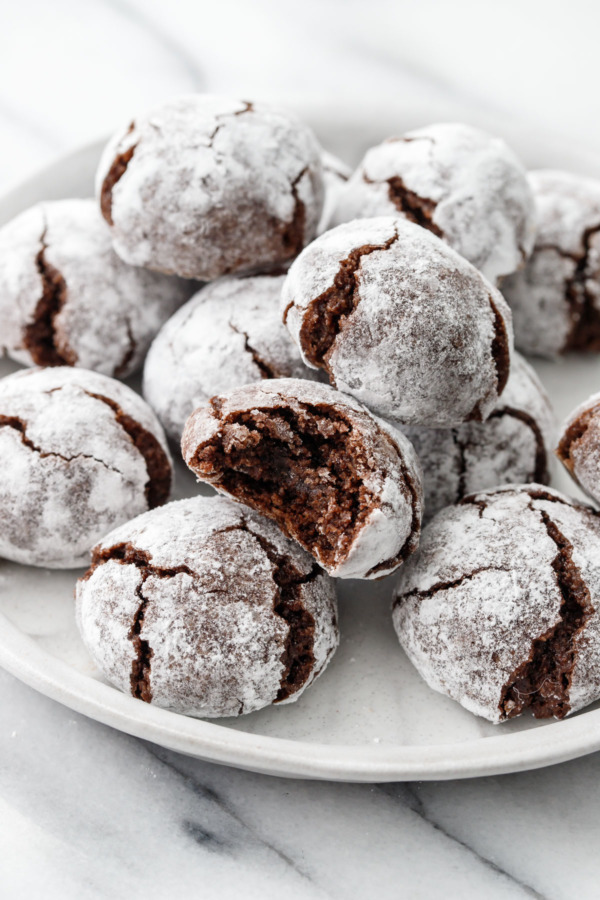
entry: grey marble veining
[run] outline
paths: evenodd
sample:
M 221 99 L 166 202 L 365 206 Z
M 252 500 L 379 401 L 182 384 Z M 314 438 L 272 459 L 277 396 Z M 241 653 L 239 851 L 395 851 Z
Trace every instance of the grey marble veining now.
M 600 755 L 532 773 L 460 782 L 368 786 L 280 780 L 199 762 L 130 738 L 60 707 L 0 671 L 0 899 L 43 897 L 48 900 L 188 897 L 315 900 L 319 898 L 538 898 L 592 900 L 599 896 Z M 242 94 L 308 94 L 368 110 L 369 103 L 402 98 L 415 116 L 421 107 L 442 118 L 476 114 L 490 120 L 518 116 L 568 136 L 586 148 L 600 147 L 600 123 L 596 111 L 598 12 L 593 4 L 508 0 L 501 7 L 464 1 L 420 3 L 304 0 L 207 3 L 194 0 L 56 0 L 51 5 L 38 0 L 3 1 L 0 35 L 0 190 L 5 190 L 61 153 L 112 129 L 132 114 L 170 95 L 203 87 Z

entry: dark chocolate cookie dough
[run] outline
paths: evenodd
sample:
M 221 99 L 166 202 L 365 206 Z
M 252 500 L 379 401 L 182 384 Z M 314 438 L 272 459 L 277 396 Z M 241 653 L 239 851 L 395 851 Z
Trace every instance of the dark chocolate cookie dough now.
M 211 400 L 210 406 L 197 409 L 187 421 L 182 440 L 183 458 L 198 478 L 273 519 L 287 535 L 297 540 L 330 574 L 346 578 L 376 578 L 395 570 L 416 548 L 420 531 L 422 493 L 420 469 L 413 450 L 407 439 L 393 428 L 372 416 L 361 404 L 324 384 L 294 379 L 274 379 L 250 385 Z
M 224 498 L 199 497 L 166 505 L 116 529 L 94 548 L 91 568 L 77 584 L 77 619 L 84 642 L 102 673 L 113 685 L 141 700 L 188 715 L 212 717 L 241 715 L 271 704 L 295 701 L 325 668 L 338 644 L 336 601 L 331 580 L 298 545 L 284 537 L 276 526 L 256 513 Z
M 401 571 L 392 616 L 402 647 L 430 687 L 460 702 L 466 709 L 497 723 L 529 711 L 539 718 L 561 718 L 600 698 L 600 514 L 542 485 L 511 486 L 465 497 L 461 503 L 440 512 L 424 530 L 419 550 Z

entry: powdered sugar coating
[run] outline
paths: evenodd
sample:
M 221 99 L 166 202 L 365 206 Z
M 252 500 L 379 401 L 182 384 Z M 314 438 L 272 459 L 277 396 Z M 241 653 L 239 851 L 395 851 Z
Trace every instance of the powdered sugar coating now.
M 67 568 L 88 563 L 90 548 L 110 529 L 148 509 L 147 491 L 150 475 L 146 459 L 124 427 L 117 420 L 116 411 L 99 397 L 112 401 L 142 429 L 151 434 L 162 449 L 165 466 L 171 467 L 165 437 L 155 416 L 145 402 L 126 386 L 100 374 L 67 367 L 23 370 L 0 380 L 0 452 L 2 459 L 0 478 L 0 556 L 20 563 L 55 568 Z
M 556 454 L 576 482 L 596 503 L 600 502 L 600 392 L 591 396 L 577 407 L 569 416 L 562 427 Z
M 561 551 L 549 532 L 544 515 L 571 545 L 572 561 L 588 591 L 593 608 L 584 628 L 574 633 L 575 663 L 567 690 L 571 713 L 600 698 L 600 516 L 551 489 L 531 484 L 471 495 L 457 506 L 446 508 L 424 529 L 419 550 L 401 572 L 395 595 L 393 622 L 404 650 L 430 687 L 460 702 L 465 708 L 497 724 L 507 716 L 499 707 L 504 689 L 520 665 L 531 658 L 533 641 L 552 630 L 561 620 L 560 611 L 564 600 L 558 573 L 553 566 Z
M 310 129 L 288 114 L 266 106 L 209 95 L 186 95 L 168 102 L 146 115 L 138 118 L 108 143 L 97 173 L 97 193 L 111 227 L 114 249 L 127 263 L 187 277 L 209 281 L 221 275 L 281 263 L 294 257 L 316 232 L 323 201 L 320 148 Z
M 436 236 L 403 218 L 382 217 L 345 223 L 317 238 L 292 264 L 282 291 L 284 318 L 308 365 L 311 341 L 310 316 L 325 294 L 336 290 L 336 277 L 344 276 L 344 266 L 357 252 L 360 257 L 355 271 L 351 311 L 339 317 L 339 329 L 321 363 L 338 389 L 354 396 L 379 415 L 396 423 L 448 428 L 469 420 L 485 420 L 498 400 L 500 369 L 507 371 L 512 344 L 511 314 L 501 294 L 467 261 Z
M 535 215 L 533 198 L 523 166 L 504 141 L 465 124 L 455 123 L 439 123 L 409 132 L 403 137 L 389 139 L 370 149 L 340 194 L 331 221 L 332 226 L 357 218 L 403 214 L 434 231 L 477 268 L 493 283 L 516 270 L 532 250 L 535 231 Z
M 77 619 L 84 642 L 106 678 L 123 692 L 132 692 L 132 669 L 138 657 L 130 632 L 143 599 L 145 604 L 139 637 L 148 644 L 150 654 L 147 681 L 152 703 L 187 715 L 211 717 L 246 714 L 275 702 L 285 676 L 286 640 L 290 633 L 290 624 L 275 610 L 282 596 L 276 581 L 277 558 L 296 571 L 299 581 L 295 596 L 315 623 L 311 649 L 314 657 L 307 679 L 284 702 L 295 701 L 325 668 L 338 644 L 336 600 L 332 582 L 295 543 L 283 537 L 277 527 L 253 511 L 222 498 L 198 497 L 169 504 L 135 519 L 108 535 L 94 551 L 96 559 L 106 556 L 77 586 Z M 150 558 L 147 564 L 137 565 L 111 556 L 111 548 L 126 544 Z
M 333 212 L 341 194 L 352 173 L 352 169 L 336 156 L 327 151 L 323 150 L 321 154 L 321 159 L 323 171 L 324 195 L 324 202 L 320 220 L 317 230 L 317 234 L 321 234 L 329 228 Z
M 201 479 L 209 482 L 220 492 L 231 495 L 218 480 L 221 473 L 215 471 L 213 475 L 200 474 L 193 462 L 198 450 L 210 443 L 221 432 L 222 424 L 229 417 L 245 412 L 288 410 L 301 414 L 315 410 L 326 413 L 330 411 L 345 418 L 353 437 L 360 436 L 362 453 L 370 465 L 363 482 L 373 497 L 372 507 L 345 553 L 337 557 L 334 565 L 328 565 L 316 551 L 315 558 L 332 576 L 343 578 L 378 578 L 396 569 L 418 544 L 422 507 L 421 470 L 415 453 L 408 440 L 389 424 L 373 416 L 362 404 L 324 384 L 295 379 L 273 379 L 242 387 L 219 398 L 209 407 L 197 409 L 187 421 L 182 440 L 182 453 L 187 464 Z M 245 425 L 235 425 L 240 440 L 246 439 L 248 432 Z M 330 477 L 327 471 L 321 475 L 325 481 Z
M 113 376 L 126 377 L 139 367 L 151 341 L 162 325 L 190 295 L 194 284 L 125 265 L 113 251 L 109 231 L 92 199 L 72 199 L 41 203 L 22 213 L 0 230 L 0 345 L 13 359 L 26 365 L 47 363 L 49 351 L 59 364 L 71 364 Z M 55 311 L 45 317 L 48 336 L 41 346 L 30 330 L 45 316 L 39 305 L 45 292 L 42 267 L 50 267 L 62 277 L 65 287 L 64 297 L 57 297 Z
M 211 397 L 262 378 L 273 377 L 318 378 L 317 374 L 303 364 L 300 354 L 280 319 L 279 304 L 284 276 L 259 275 L 245 278 L 223 278 L 204 287 L 168 321 L 154 341 L 147 357 L 144 372 L 143 393 L 172 439 L 179 442 L 187 417 L 198 407 L 206 404 Z
M 570 350 L 599 352 L 600 343 L 600 181 L 571 173 L 551 170 L 529 172 L 529 180 L 536 200 L 538 219 L 538 232 L 533 253 L 525 268 L 505 281 L 502 290 L 513 311 L 516 345 L 525 352 L 551 358 Z
M 457 502 L 466 494 L 501 485 L 528 482 L 548 483 L 551 453 L 554 446 L 556 427 L 554 414 L 547 395 L 534 369 L 516 352 L 512 358 L 510 375 L 505 389 L 490 417 L 483 423 L 466 423 L 454 429 L 433 429 L 403 426 L 402 430 L 414 446 L 423 469 L 423 483 L 425 494 L 425 520 L 429 519 L 444 507 Z

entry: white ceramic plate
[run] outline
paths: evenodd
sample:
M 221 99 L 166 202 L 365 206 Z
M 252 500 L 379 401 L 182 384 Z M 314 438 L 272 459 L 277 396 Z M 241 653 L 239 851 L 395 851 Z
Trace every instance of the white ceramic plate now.
M 340 583 L 341 648 L 323 677 L 295 704 L 266 710 L 236 719 L 205 721 L 188 718 L 142 703 L 104 684 L 80 641 L 74 622 L 73 589 L 78 571 L 52 572 L 0 562 L 0 664 L 32 687 L 75 710 L 121 730 L 192 756 L 271 774 L 353 781 L 378 781 L 455 778 L 523 770 L 562 761 L 600 749 L 600 704 L 562 722 L 538 722 L 527 716 L 496 727 L 467 713 L 460 706 L 428 689 L 400 651 L 390 620 L 391 581 Z M 64 158 L 0 200 L 0 225 L 37 200 L 91 195 L 94 171 L 102 141 Z M 312 109 L 300 110 L 330 146 L 353 160 L 362 147 L 420 122 L 415 116 L 377 112 L 355 119 L 353 112 Z M 600 389 L 600 359 L 536 365 L 561 417 L 588 394 Z M 533 137 L 529 142 L 513 132 L 508 135 L 530 165 L 564 165 L 591 174 L 600 174 L 600 161 Z M 178 473 L 178 496 L 186 496 L 197 490 L 191 476 L 182 466 Z M 0 361 L 0 375 L 18 368 L 10 363 Z M 572 491 L 565 476 L 558 475 L 557 486 Z

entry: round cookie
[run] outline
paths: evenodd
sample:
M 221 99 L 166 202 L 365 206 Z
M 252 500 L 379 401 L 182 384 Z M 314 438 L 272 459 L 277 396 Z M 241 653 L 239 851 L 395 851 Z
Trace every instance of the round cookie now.
M 190 295 L 194 284 L 125 265 L 113 251 L 109 232 L 93 199 L 70 199 L 38 204 L 22 213 L 0 230 L 0 345 L 10 357 L 26 365 L 77 366 L 117 377 L 125 377 L 139 367 L 153 338 L 161 326 Z
M 506 387 L 494 410 L 484 423 L 466 423 L 454 429 L 431 429 L 415 426 L 402 428 L 418 455 L 423 471 L 423 484 L 425 495 L 425 519 L 429 519 L 442 508 L 457 502 L 466 494 L 500 485 L 533 482 L 547 484 L 550 479 L 549 467 L 555 436 L 555 421 L 550 401 L 534 370 L 519 354 L 515 353 L 512 358 L 510 374 Z
M 85 645 L 108 682 L 137 698 L 188 715 L 208 717 L 231 716 L 249 713 L 269 705 L 295 701 L 325 668 L 338 644 L 336 601 L 332 581 L 299 546 L 284 537 L 276 526 L 253 511 L 222 498 L 198 497 L 168 504 L 116 529 L 94 548 L 91 567 L 76 588 L 77 620 Z
M 152 345 L 147 357 L 144 370 L 143 393 L 171 438 L 179 442 L 186 419 L 198 407 L 207 403 L 211 397 L 263 378 L 294 377 L 316 379 L 318 374 L 304 365 L 299 352 L 282 322 L 279 307 L 283 275 L 259 275 L 251 277 L 223 278 L 204 287 L 166 323 Z
M 166 502 L 170 493 L 173 472 L 164 434 L 149 406 L 127 386 L 100 374 L 68 367 L 23 370 L 0 380 L 0 557 L 24 564 L 54 568 L 67 568 L 89 563 L 89 550 L 108 530 L 149 509 Z
M 575 481 L 590 497 L 600 504 L 600 393 L 591 396 L 574 410 L 564 424 L 556 452 L 559 459 Z
M 323 171 L 324 193 L 324 202 L 320 220 L 317 230 L 317 234 L 321 234 L 329 229 L 331 218 L 339 197 L 351 175 L 352 171 L 343 161 L 327 151 L 323 150 L 321 154 L 321 159 Z
M 467 496 L 459 505 L 443 509 L 423 531 L 419 552 L 402 569 L 394 598 L 393 619 L 400 643 L 429 687 L 454 699 L 470 711 L 496 724 L 528 710 L 538 718 L 561 718 L 600 698 L 600 515 L 553 490 L 537 485 L 525 484 Z
M 293 116 L 270 107 L 216 96 L 198 94 L 179 97 L 136 119 L 125 130 L 116 134 L 105 149 L 97 174 L 97 194 L 103 215 L 110 226 L 115 250 L 127 263 L 189 278 L 211 280 L 225 274 L 280 265 L 295 257 L 316 232 L 324 199 L 320 150 L 312 131 Z
M 182 440 L 182 453 L 187 464 L 199 479 L 274 520 L 283 532 L 309 551 L 326 571 L 341 578 L 378 578 L 396 569 L 413 552 L 419 541 L 422 499 L 420 468 L 413 449 L 406 438 L 386 423 L 373 417 L 361 404 L 324 384 L 295 379 L 274 379 L 247 386 L 211 400 L 210 405 L 195 411 L 187 421 Z
M 551 358 L 570 351 L 600 353 L 600 181 L 561 171 L 541 170 L 529 173 L 529 180 L 534 193 L 538 214 L 538 232 L 533 253 L 524 269 L 506 280 L 501 289 L 513 311 L 516 344 L 523 352 Z
M 376 414 L 397 423 L 447 428 L 469 421 L 483 421 L 491 412 L 508 379 L 512 341 L 511 314 L 502 296 L 472 265 L 432 233 L 402 218 L 382 217 L 345 223 L 317 238 L 292 264 L 282 291 L 283 317 L 307 364 L 325 369 L 336 388 L 357 398 Z
M 340 194 L 331 221 L 332 226 L 357 218 L 391 215 L 402 215 L 442 238 L 477 268 L 493 283 L 516 270 L 532 251 L 535 231 L 535 214 L 532 193 L 527 181 L 525 169 L 504 141 L 465 124 L 441 123 L 414 130 L 399 138 L 391 138 L 370 149 Z

